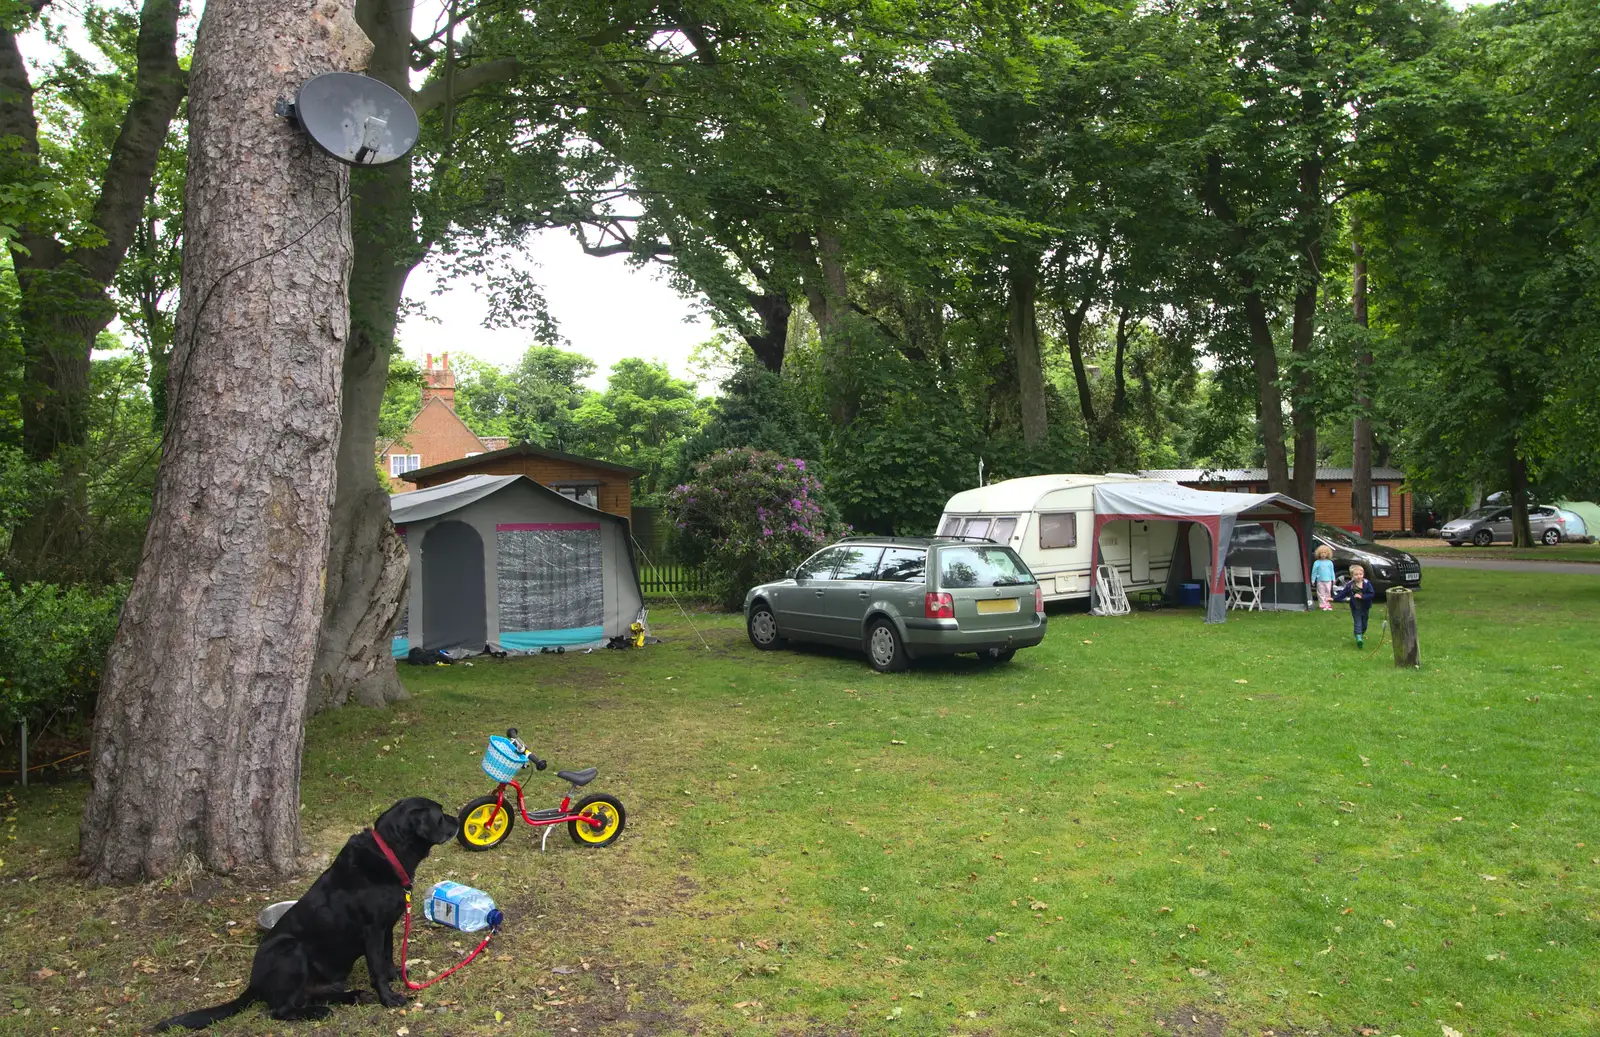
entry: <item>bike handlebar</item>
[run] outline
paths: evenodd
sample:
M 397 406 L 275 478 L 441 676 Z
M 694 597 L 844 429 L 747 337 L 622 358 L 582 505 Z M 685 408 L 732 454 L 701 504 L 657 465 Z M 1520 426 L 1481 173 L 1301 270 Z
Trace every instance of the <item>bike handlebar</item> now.
M 506 736 L 518 750 L 527 755 L 538 771 L 544 771 L 548 765 L 548 761 L 540 758 L 533 754 L 529 747 L 518 738 L 518 729 L 513 727 L 507 729 Z

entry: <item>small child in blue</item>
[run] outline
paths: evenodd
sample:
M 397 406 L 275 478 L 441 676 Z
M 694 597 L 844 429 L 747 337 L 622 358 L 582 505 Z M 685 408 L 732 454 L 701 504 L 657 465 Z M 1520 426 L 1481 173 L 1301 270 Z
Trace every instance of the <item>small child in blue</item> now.
M 1352 613 L 1356 645 L 1360 647 L 1364 646 L 1364 634 L 1367 628 L 1369 611 L 1376 594 L 1374 585 L 1365 578 L 1364 568 L 1359 565 L 1352 565 L 1349 570 L 1349 582 L 1335 592 L 1334 601 L 1349 601 Z
M 1333 550 L 1327 545 L 1322 545 L 1317 548 L 1315 561 L 1311 571 L 1311 580 L 1316 592 L 1319 608 L 1323 611 L 1333 611 L 1332 599 L 1333 587 L 1336 576 L 1333 561 Z

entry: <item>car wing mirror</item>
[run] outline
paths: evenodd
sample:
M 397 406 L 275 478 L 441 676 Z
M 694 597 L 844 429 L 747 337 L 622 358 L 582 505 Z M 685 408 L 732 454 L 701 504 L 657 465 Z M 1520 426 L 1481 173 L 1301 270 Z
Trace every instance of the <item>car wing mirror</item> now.
M 791 580 L 797 579 L 798 570 L 794 568 L 786 570 L 785 577 Z

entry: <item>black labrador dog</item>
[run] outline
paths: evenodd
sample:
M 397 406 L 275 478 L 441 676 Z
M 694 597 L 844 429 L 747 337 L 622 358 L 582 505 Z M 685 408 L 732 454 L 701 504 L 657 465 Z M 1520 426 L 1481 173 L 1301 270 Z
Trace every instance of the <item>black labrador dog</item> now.
M 405 1004 L 405 996 L 389 989 L 399 974 L 393 959 L 393 929 L 406 910 L 406 892 L 420 862 L 437 846 L 456 837 L 459 821 L 445 812 L 439 803 L 423 798 L 407 798 L 387 809 L 370 829 L 350 837 L 327 870 L 263 938 L 256 952 L 248 987 L 233 1001 L 173 1017 L 154 1027 L 157 1032 L 178 1026 L 197 1030 L 237 1014 L 256 1001 L 264 1002 L 274 1020 L 322 1019 L 331 1013 L 329 1003 L 352 1004 L 360 998 L 345 985 L 355 961 L 364 954 L 377 997 L 387 1008 Z M 392 862 L 382 849 L 385 844 L 397 859 Z

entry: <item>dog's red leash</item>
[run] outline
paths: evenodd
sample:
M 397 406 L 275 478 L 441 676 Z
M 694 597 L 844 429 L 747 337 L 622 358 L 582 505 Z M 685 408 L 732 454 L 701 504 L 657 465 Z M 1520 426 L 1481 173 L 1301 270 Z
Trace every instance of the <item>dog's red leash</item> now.
M 375 842 L 398 876 L 405 891 L 406 909 L 402 941 L 400 970 L 403 983 L 410 990 L 420 991 L 449 976 L 476 958 L 486 947 L 498 932 L 498 925 L 492 927 L 477 947 L 460 962 L 445 971 L 423 983 L 414 982 L 408 979 L 406 962 L 412 914 L 411 877 L 392 850 L 374 828 L 370 830 Z

